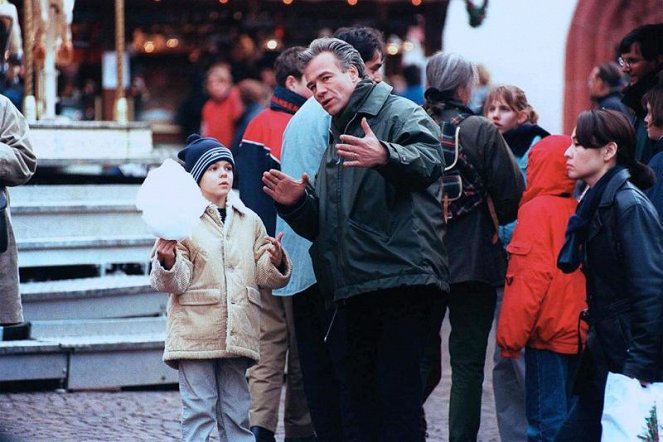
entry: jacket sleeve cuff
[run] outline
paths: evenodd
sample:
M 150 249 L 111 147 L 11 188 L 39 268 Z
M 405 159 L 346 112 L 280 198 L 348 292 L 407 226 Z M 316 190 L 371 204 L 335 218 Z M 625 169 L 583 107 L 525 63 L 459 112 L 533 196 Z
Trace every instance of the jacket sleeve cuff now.
M 501 351 L 501 356 L 504 358 L 515 359 L 519 359 L 520 357 L 520 351 L 515 351 L 502 348 Z

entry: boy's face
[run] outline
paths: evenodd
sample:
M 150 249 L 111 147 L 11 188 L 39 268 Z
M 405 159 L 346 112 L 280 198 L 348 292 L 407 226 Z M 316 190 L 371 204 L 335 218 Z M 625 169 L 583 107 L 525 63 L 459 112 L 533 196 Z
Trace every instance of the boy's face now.
M 222 160 L 214 163 L 209 166 L 200 179 L 199 186 L 203 195 L 207 200 L 216 204 L 220 207 L 225 206 L 226 198 L 232 187 L 234 176 L 233 166 L 229 161 Z
M 227 68 L 218 67 L 209 72 L 206 84 L 207 91 L 211 98 L 215 100 L 222 100 L 227 97 L 233 84 L 231 74 Z

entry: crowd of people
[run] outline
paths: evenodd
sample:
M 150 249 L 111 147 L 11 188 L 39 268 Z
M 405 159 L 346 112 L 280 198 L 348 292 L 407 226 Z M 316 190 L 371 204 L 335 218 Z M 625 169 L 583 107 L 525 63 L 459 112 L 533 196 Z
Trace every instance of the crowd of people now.
M 156 240 L 150 280 L 156 289 L 170 293 L 165 361 L 179 370 L 184 440 L 207 440 L 216 426 L 223 440 L 274 441 L 282 387 L 286 387 L 284 422 L 286 441 L 424 441 L 427 435 L 423 403 L 441 379 L 441 323 L 448 312 L 451 329 L 448 345 L 452 372 L 449 405 L 449 440 L 475 441 L 480 425 L 482 388 L 489 332 L 497 319 L 497 344 L 493 382 L 499 429 L 503 441 L 600 441 L 604 391 L 609 371 L 637 379 L 643 388 L 663 380 L 663 99 L 663 23 L 637 27 L 620 41 L 618 63 L 606 61 L 587 74 L 594 107 L 581 113 L 571 134 L 551 134 L 542 127 L 525 91 L 515 85 L 486 86 L 481 103 L 476 104 L 477 66 L 459 54 L 440 52 L 427 59 L 423 105 L 416 90 L 417 69 L 411 69 L 407 97 L 396 95 L 380 74 L 385 50 L 380 32 L 366 27 L 341 28 L 332 35 L 282 52 L 274 62 L 275 87 L 268 104 L 240 125 L 246 105 L 226 63 L 212 65 L 205 81 L 210 98 L 202 110 L 201 135 L 192 135 L 178 156 L 210 203 L 193 235 L 184 241 Z

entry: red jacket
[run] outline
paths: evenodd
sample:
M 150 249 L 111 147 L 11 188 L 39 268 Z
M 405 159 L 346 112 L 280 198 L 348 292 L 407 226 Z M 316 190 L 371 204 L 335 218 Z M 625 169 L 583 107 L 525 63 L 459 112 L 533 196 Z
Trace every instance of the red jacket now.
M 502 349 L 503 357 L 516 357 L 524 346 L 566 354 L 575 354 L 578 350 L 578 337 L 579 315 L 585 307 L 585 276 L 578 270 L 570 274 L 565 274 L 556 267 L 557 257 L 563 243 L 568 219 L 574 212 L 578 202 L 571 196 L 575 183 L 567 177 L 565 163 L 564 152 L 572 142 L 569 136 L 553 135 L 543 139 L 533 147 L 528 160 L 527 187 L 522 199 L 512 240 L 507 249 L 510 254 L 503 301 L 497 333 L 497 343 Z M 584 341 L 586 326 L 582 322 L 581 337 Z

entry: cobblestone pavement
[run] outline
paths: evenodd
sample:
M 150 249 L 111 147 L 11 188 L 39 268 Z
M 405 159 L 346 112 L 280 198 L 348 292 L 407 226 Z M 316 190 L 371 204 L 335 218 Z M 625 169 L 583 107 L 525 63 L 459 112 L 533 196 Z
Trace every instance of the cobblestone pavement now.
M 178 392 L 174 389 L 162 391 L 86 391 L 64 392 L 51 391 L 20 393 L 0 393 L 0 442 L 69 441 L 172 441 L 180 439 L 179 414 L 181 405 Z M 450 372 L 446 351 L 443 355 L 443 379 L 425 405 L 429 428 L 429 442 L 447 441 L 447 421 Z M 499 441 L 495 417 L 491 382 L 492 356 L 494 338 L 491 333 L 483 398 L 482 421 L 479 437 L 481 442 Z M 448 323 L 443 328 L 443 343 L 447 343 Z M 280 425 L 276 440 L 283 440 L 283 429 Z

